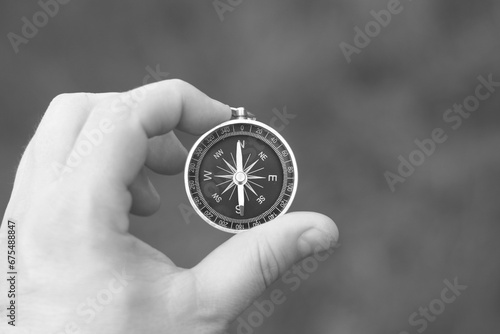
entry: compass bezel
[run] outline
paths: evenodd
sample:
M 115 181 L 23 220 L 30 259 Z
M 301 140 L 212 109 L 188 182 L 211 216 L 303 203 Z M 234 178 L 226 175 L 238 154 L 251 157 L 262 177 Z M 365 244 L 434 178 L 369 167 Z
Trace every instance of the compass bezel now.
M 225 127 L 238 124 L 251 125 L 265 129 L 279 140 L 287 151 L 293 167 L 293 188 L 285 205 L 277 215 L 273 218 L 274 219 L 286 213 L 294 200 L 298 184 L 298 170 L 295 156 L 290 146 L 280 133 L 266 124 L 255 120 L 242 118 L 235 119 L 231 119 L 212 128 L 203 134 L 193 145 L 189 152 L 186 162 L 184 172 L 184 183 L 187 196 L 191 205 L 199 216 L 208 224 L 217 229 L 225 232 L 234 234 L 250 230 L 256 226 L 251 226 L 246 229 L 237 229 L 228 227 L 224 227 L 216 223 L 204 215 L 204 213 L 199 209 L 197 204 L 195 203 L 190 189 L 189 180 L 189 170 L 195 151 L 202 142 L 210 135 L 216 131 Z M 284 195 L 280 195 L 273 205 L 273 208 L 279 200 Z M 282 187 L 285 188 L 286 181 L 284 178 Z M 255 133 L 244 131 L 253 134 L 248 137 L 255 137 Z M 266 146 L 271 146 L 264 140 L 262 140 Z M 209 210 L 218 211 L 210 207 Z M 199 175 L 199 170 L 194 174 Z M 206 197 L 200 193 L 200 197 Z M 198 168 L 201 164 L 201 161 L 197 166 Z M 280 169 L 283 169 L 283 165 L 281 165 Z M 263 222 L 266 223 L 273 219 Z M 270 148 L 275 151 L 274 147 Z M 287 173 L 283 170 L 285 174 Z M 243 220 L 248 220 L 248 218 Z

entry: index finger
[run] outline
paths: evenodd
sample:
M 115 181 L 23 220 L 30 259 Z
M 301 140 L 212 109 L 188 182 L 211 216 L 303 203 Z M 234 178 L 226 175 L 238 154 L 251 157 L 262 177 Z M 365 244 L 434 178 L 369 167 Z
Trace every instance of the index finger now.
M 75 143 L 74 148 L 78 146 L 81 141 L 92 138 L 92 134 L 101 139 L 91 152 L 82 160 L 77 172 L 86 175 L 90 170 L 93 184 L 109 186 L 109 182 L 117 182 L 125 186 L 130 185 L 144 164 L 147 153 L 147 139 L 167 133 L 175 128 L 194 134 L 199 134 L 230 118 L 231 114 L 230 107 L 209 97 L 191 85 L 181 80 L 167 80 L 143 86 L 116 96 L 100 103 L 95 106 Z M 106 173 L 95 173 L 105 169 Z
M 140 119 L 142 125 L 149 138 L 167 133 L 176 127 L 180 130 L 199 135 L 220 123 L 227 120 L 231 117 L 231 111 L 229 106 L 222 103 L 209 97 L 190 84 L 178 79 L 159 82 L 132 90 L 129 94 L 133 95 L 142 90 L 146 92 L 144 99 L 137 105 L 136 112 Z

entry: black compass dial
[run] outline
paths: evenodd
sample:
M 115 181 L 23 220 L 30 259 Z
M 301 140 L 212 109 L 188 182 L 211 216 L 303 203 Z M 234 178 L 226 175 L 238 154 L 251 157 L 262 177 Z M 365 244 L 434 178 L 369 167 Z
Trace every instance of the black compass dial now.
M 289 148 L 282 138 L 271 129 L 262 126 L 255 122 L 246 121 L 241 123 L 233 122 L 220 126 L 199 140 L 191 152 L 187 167 L 187 191 L 193 205 L 204 219 L 217 227 L 228 230 L 241 230 L 248 229 L 266 222 L 285 212 L 288 208 L 294 193 L 296 181 L 295 161 Z

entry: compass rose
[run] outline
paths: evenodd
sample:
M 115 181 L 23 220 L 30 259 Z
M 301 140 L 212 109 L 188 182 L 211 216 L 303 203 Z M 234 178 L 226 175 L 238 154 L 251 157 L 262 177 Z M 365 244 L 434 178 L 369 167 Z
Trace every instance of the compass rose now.
M 255 175 L 254 174 L 265 169 L 263 167 L 253 170 L 256 165 L 262 159 L 258 158 L 247 167 L 247 165 L 251 157 L 251 153 L 249 153 L 244 164 L 243 163 L 244 155 L 243 157 L 242 150 L 245 146 L 245 141 L 238 140 L 236 146 L 236 160 L 231 152 L 231 154 L 233 165 L 225 159 L 222 159 L 228 169 L 218 166 L 216 167 L 228 174 L 215 174 L 214 177 L 223 179 L 227 179 L 219 183 L 215 186 L 227 185 L 221 194 L 221 195 L 232 189 L 229 199 L 230 201 L 236 189 L 238 194 L 238 203 L 240 215 L 244 216 L 245 198 L 250 201 L 247 191 L 247 189 L 252 192 L 255 196 L 259 197 L 253 186 L 263 188 L 263 186 L 254 180 L 265 179 L 265 176 Z

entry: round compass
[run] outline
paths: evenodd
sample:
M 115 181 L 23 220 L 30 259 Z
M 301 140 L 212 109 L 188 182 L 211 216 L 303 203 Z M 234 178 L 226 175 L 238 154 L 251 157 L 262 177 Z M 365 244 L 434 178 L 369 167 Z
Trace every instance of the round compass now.
M 269 126 L 255 120 L 254 116 L 242 108 L 231 108 L 233 115 L 232 119 L 210 130 L 197 140 L 189 153 L 185 170 L 185 182 L 187 194 L 194 209 L 207 223 L 226 232 L 235 233 L 263 224 L 285 213 L 293 200 L 296 191 L 298 174 L 295 159 L 292 151 L 282 136 Z

